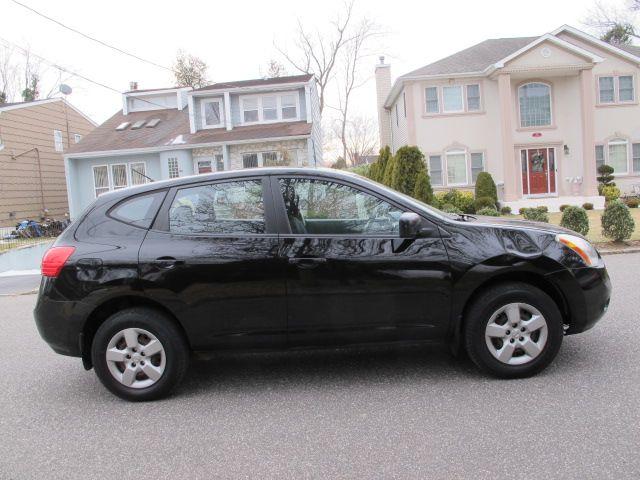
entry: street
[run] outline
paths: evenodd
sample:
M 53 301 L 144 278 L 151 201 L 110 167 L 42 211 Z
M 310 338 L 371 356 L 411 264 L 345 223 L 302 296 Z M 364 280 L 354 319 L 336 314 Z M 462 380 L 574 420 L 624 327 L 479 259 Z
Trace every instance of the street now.
M 640 478 L 640 365 L 638 356 L 640 341 L 640 291 L 638 287 L 640 253 L 605 257 L 615 289 L 609 312 L 591 332 L 566 338 L 557 360 L 539 376 L 524 380 L 500 381 L 481 375 L 467 359 L 453 359 L 445 347 L 384 347 L 260 354 L 215 354 L 194 358 L 187 380 L 172 398 L 152 403 L 134 404 L 119 400 L 102 387 L 92 371 L 84 372 L 79 359 L 56 355 L 39 337 L 31 315 L 36 295 L 0 296 L 1 326 L 0 479 L 301 478 L 410 478 L 435 479 L 515 477 L 531 479 L 574 478 Z

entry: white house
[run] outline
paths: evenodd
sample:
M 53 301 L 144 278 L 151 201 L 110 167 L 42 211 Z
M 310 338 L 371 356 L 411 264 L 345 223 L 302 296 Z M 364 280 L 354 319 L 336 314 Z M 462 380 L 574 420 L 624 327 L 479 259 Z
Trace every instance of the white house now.
M 146 182 L 232 169 L 280 165 L 315 166 L 322 163 L 319 101 L 314 77 L 309 74 L 276 78 L 217 83 L 199 89 L 173 88 L 127 91 L 122 96 L 123 108 L 71 148 L 65 156 L 70 215 L 73 219 L 81 210 L 102 193 Z

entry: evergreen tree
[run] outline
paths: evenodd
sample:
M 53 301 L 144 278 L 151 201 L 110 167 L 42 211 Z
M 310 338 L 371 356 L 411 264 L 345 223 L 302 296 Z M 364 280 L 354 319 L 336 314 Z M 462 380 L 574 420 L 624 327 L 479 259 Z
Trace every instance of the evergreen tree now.
M 391 187 L 400 192 L 409 195 L 413 195 L 418 175 L 426 169 L 424 156 L 418 147 L 412 146 L 404 146 L 399 149 L 395 156 L 395 164 L 391 179 Z
M 413 194 L 412 196 L 418 200 L 428 204 L 434 204 L 434 196 L 433 191 L 430 180 L 430 177 L 425 167 L 425 169 L 418 174 Z

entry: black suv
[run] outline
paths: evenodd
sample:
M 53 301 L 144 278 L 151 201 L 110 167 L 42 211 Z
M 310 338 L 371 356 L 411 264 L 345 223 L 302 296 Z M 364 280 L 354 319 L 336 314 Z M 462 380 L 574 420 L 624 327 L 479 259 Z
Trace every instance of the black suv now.
M 389 342 L 446 341 L 456 351 L 463 349 L 482 370 L 500 377 L 524 377 L 540 371 L 554 359 L 565 334 L 580 333 L 592 327 L 608 308 L 611 286 L 602 258 L 585 239 L 570 231 L 545 224 L 466 215 L 450 215 L 356 175 L 329 170 L 267 168 L 220 173 L 153 183 L 102 195 L 63 233 L 42 260 L 42 282 L 34 314 L 40 334 L 57 353 L 81 357 L 86 370 L 93 367 L 103 384 L 115 394 L 130 400 L 148 400 L 166 395 L 185 375 L 191 350 L 262 349 Z

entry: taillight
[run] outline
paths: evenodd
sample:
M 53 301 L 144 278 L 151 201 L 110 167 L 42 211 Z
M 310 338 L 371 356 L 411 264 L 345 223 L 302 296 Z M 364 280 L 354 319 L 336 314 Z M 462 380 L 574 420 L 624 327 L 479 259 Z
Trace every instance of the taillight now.
M 57 277 L 68 259 L 75 252 L 75 247 L 63 246 L 59 246 L 57 247 L 53 247 L 47 250 L 42 260 L 41 269 L 42 276 L 53 277 Z

